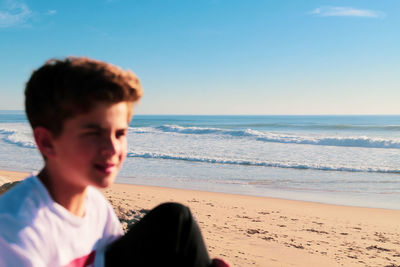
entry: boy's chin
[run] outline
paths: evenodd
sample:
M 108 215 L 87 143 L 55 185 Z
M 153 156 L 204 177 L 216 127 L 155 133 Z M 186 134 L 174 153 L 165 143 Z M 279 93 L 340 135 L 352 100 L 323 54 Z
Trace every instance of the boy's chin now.
M 117 175 L 111 175 L 109 176 L 100 178 L 100 179 L 93 180 L 92 186 L 96 187 L 101 189 L 106 188 L 110 186 L 114 183 L 116 176 Z

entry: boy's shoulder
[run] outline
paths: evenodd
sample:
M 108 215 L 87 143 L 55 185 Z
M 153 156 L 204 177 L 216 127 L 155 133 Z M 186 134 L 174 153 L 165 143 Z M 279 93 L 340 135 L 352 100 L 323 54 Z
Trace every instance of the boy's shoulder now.
M 103 248 L 109 241 L 122 234 L 121 226 L 113 213 L 112 208 L 102 194 L 96 188 L 88 187 L 86 203 L 86 213 L 83 218 L 77 217 L 54 201 L 37 176 L 27 178 L 5 193 L 0 196 L 0 266 L 2 266 L 2 260 L 13 262 L 14 259 L 25 259 L 26 255 L 30 255 L 27 261 L 31 262 L 36 259 L 44 264 L 36 264 L 42 266 L 62 266 L 86 253 Z M 20 266 L 24 264 L 12 264 L 6 266 Z M 1 257 L 10 257 L 6 259 Z
M 46 200 L 45 196 L 41 190 L 38 178 L 33 176 L 27 178 L 0 196 L 0 241 L 11 243 L 18 243 L 19 239 L 28 238 L 27 232 L 35 233 L 37 231 L 31 231 L 34 227 L 40 208 Z
M 84 218 L 79 218 L 72 214 L 53 200 L 43 184 L 36 175 L 27 178 L 5 193 L 0 196 L 0 238 L 11 241 L 18 238 L 29 234 L 35 237 L 52 233 L 56 233 L 61 229 L 66 232 L 71 231 L 76 231 L 73 229 L 85 229 L 90 226 L 94 232 L 99 231 L 101 232 L 110 217 L 114 216 L 112 208 L 101 192 L 94 188 L 90 187 L 88 188 L 85 202 L 86 214 Z
M 37 176 L 31 175 L 1 195 L 0 196 L 0 218 L 8 220 L 13 219 L 18 224 L 25 225 L 32 222 L 36 218 L 41 217 L 43 213 L 50 212 L 58 216 L 65 217 L 64 215 L 72 217 L 67 211 L 53 200 L 45 187 Z M 102 210 L 106 211 L 109 205 L 103 194 L 96 189 L 91 187 L 88 187 L 85 204 L 87 209 L 98 212 Z
M 46 200 L 44 191 L 42 191 L 46 189 L 40 187 L 40 182 L 36 176 L 30 176 L 13 187 L 1 195 L 0 196 L 0 216 L 2 217 L 6 215 L 9 216 L 12 214 L 22 220 L 21 216 L 30 216 L 29 211 L 33 209 L 37 206 L 42 202 Z

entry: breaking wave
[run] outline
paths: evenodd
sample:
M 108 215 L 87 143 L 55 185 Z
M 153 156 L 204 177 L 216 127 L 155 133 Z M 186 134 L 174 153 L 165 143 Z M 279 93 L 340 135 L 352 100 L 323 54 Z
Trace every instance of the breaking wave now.
M 186 127 L 175 125 L 164 125 L 154 128 L 150 127 L 144 128 L 130 128 L 132 133 L 141 133 L 141 134 L 158 132 L 165 133 L 190 134 L 199 135 L 215 135 L 231 137 L 251 138 L 259 141 L 266 142 L 294 144 L 301 144 L 325 146 L 357 147 L 368 148 L 400 149 L 400 139 L 395 139 L 361 136 L 338 136 L 316 135 L 303 135 L 287 134 L 268 132 L 263 132 L 256 130 L 249 129 L 241 130 L 235 130 L 215 128 L 199 127 Z
M 33 138 L 31 135 L 30 130 L 28 127 L 27 129 L 21 128 L 14 129 L 6 128 L 0 128 L 0 134 L 2 134 L 2 138 L 5 142 L 16 145 L 20 147 L 27 148 L 36 148 Z
M 169 154 L 165 154 L 150 152 L 139 153 L 133 152 L 128 153 L 128 157 L 135 158 L 161 159 L 172 160 L 207 163 L 216 164 L 244 165 L 247 166 L 255 166 L 274 167 L 279 168 L 313 170 L 332 171 L 355 172 L 364 172 L 383 173 L 387 173 L 400 174 L 400 169 L 373 168 L 361 168 L 339 167 L 331 166 L 315 165 L 311 165 L 291 163 L 285 163 L 267 162 L 259 161 L 239 160 L 235 160 L 219 158 L 197 157 Z

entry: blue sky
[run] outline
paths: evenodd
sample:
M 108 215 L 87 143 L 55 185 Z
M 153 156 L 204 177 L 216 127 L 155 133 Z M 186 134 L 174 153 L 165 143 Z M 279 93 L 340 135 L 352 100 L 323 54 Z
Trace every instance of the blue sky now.
M 90 57 L 106 61 L 132 70 L 140 77 L 146 94 L 137 109 L 138 114 L 400 114 L 400 33 L 400 0 L 323 1 L 273 0 L 114 0 L 68 1 L 0 0 L 0 109 L 23 109 L 23 88 L 31 72 L 50 58 L 62 58 L 69 55 Z

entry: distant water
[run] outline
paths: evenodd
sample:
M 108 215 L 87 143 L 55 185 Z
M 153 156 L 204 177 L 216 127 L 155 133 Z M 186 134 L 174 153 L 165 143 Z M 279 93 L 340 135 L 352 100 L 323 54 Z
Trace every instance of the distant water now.
M 119 182 L 138 184 L 164 186 L 222 192 L 275 197 L 348 205 L 400 209 L 400 115 L 388 116 L 170 116 L 136 115 L 130 125 L 128 136 L 129 144 L 128 157 L 119 177 Z M 36 150 L 28 123 L 23 112 L 9 111 L 0 111 L 0 168 L 30 171 L 39 169 L 42 163 L 40 156 Z

